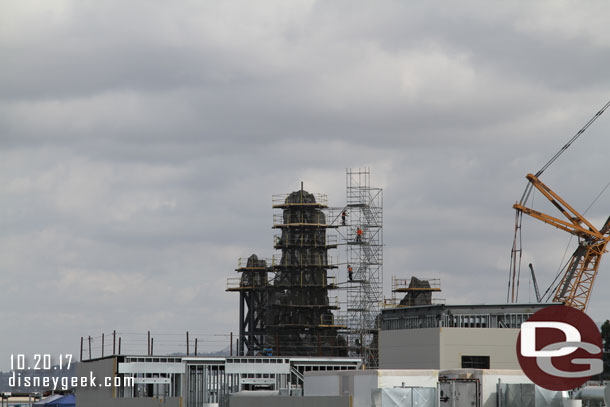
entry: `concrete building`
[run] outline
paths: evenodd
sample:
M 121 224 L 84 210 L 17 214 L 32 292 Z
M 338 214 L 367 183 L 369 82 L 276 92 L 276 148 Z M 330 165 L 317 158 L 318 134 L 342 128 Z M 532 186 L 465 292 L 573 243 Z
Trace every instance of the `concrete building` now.
M 380 368 L 385 369 L 520 369 L 516 354 L 516 343 L 520 327 L 534 312 L 553 304 L 503 304 L 499 305 L 431 305 L 391 308 L 382 310 L 381 331 L 379 337 Z
M 77 369 L 77 377 L 97 377 L 98 387 L 78 387 L 77 392 L 78 405 L 90 407 L 212 407 L 239 407 L 243 406 L 290 407 L 363 407 L 404 406 L 436 407 L 443 406 L 466 407 L 520 407 L 526 404 L 518 404 L 525 398 L 544 401 L 526 405 L 552 407 L 560 407 L 563 400 L 561 393 L 544 391 L 536 386 L 519 370 L 475 369 L 361 370 L 361 359 L 341 358 L 276 357 L 173 357 L 151 356 L 112 356 L 80 363 Z M 111 386 L 102 386 L 104 378 L 110 378 Z

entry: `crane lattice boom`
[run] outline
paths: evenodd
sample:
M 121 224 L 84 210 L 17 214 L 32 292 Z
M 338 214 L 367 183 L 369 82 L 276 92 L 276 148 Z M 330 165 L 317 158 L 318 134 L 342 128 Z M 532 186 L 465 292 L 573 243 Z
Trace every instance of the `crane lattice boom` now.
M 512 206 L 518 211 L 524 213 L 555 227 L 577 236 L 579 240 L 579 244 L 571 259 L 564 275 L 554 294 L 553 302 L 562 302 L 569 306 L 585 311 L 591 294 L 602 256 L 610 239 L 610 216 L 602 228 L 598 230 L 586 219 L 534 175 L 528 174 L 526 178 L 530 181 L 531 185 L 537 189 L 566 217 L 567 221 L 534 210 L 523 205 L 523 201 Z

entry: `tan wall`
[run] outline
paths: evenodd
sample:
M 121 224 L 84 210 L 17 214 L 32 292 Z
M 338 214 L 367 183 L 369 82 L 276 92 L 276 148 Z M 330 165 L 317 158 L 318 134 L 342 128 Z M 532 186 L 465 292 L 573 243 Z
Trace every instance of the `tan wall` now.
M 379 342 L 380 348 L 380 369 L 440 369 L 440 328 L 425 328 L 422 329 L 389 330 L 380 332 Z
M 380 332 L 380 368 L 385 369 L 456 369 L 461 368 L 461 359 L 462 355 L 475 356 L 490 356 L 490 369 L 520 369 L 515 351 L 518 329 L 495 328 L 444 328 L 409 329 L 401 330 L 388 330 Z
M 490 369 L 520 369 L 516 353 L 516 343 L 519 329 L 495 328 L 446 328 L 441 328 L 440 335 L 440 369 L 457 369 L 461 368 L 461 356 L 490 356 Z

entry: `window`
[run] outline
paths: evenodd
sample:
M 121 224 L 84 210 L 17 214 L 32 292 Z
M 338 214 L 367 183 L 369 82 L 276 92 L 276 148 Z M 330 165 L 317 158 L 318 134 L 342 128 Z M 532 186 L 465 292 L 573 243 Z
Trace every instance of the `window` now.
M 462 356 L 462 368 L 485 369 L 490 369 L 490 356 Z

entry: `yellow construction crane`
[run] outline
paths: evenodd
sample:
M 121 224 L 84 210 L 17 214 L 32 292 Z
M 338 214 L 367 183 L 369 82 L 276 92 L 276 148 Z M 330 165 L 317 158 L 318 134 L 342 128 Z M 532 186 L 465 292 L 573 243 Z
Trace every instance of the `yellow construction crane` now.
M 516 211 L 514 236 L 509 274 L 507 301 L 518 302 L 521 257 L 523 252 L 521 246 L 521 220 L 524 213 L 578 237 L 579 243 L 563 274 L 559 274 L 541 298 L 536 292 L 538 302 L 547 298 L 545 294 L 554 292 L 553 302 L 560 302 L 583 311 L 586 309 L 602 256 L 610 239 L 610 216 L 601 229 L 596 229 L 588 220 L 569 205 L 557 194 L 539 180 L 541 174 L 582 135 L 605 111 L 610 105 L 609 101 L 534 175 L 527 174 L 528 183 L 520 201 L 513 206 Z M 563 215 L 567 221 L 536 211 L 525 206 L 534 187 L 540 191 Z M 532 278 L 537 289 L 533 267 L 530 263 Z M 560 282 L 555 288 L 554 284 L 560 276 L 563 276 Z M 610 186 L 610 182 L 603 191 Z
M 565 217 L 567 221 L 534 210 L 518 203 L 513 206 L 518 212 L 526 214 L 578 237 L 580 243 L 572 256 L 560 282 L 554 293 L 553 302 L 562 302 L 567 305 L 583 311 L 586 309 L 602 256 L 610 239 L 610 216 L 601 229 L 597 229 L 586 219 L 534 175 L 528 173 L 527 178 L 532 186 L 541 192 Z

